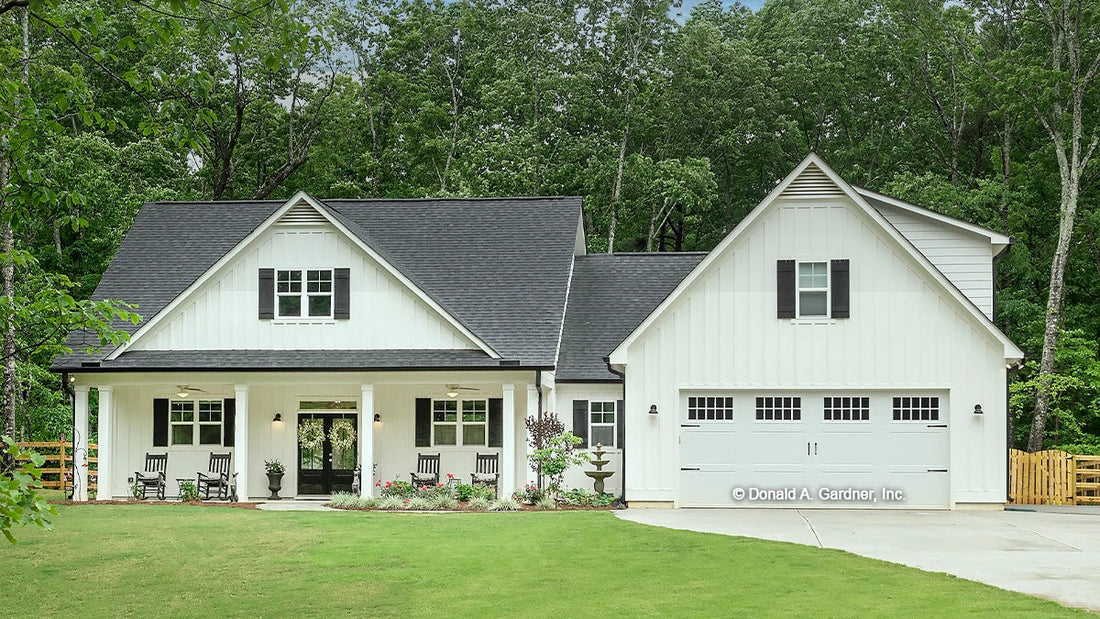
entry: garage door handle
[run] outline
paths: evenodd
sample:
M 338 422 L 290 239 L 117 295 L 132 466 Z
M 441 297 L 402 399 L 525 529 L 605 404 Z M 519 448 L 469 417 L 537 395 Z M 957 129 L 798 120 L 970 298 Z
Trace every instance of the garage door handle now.
M 930 424 L 926 427 L 933 428 L 946 428 L 948 424 Z
M 683 467 L 682 466 L 681 471 L 699 471 L 700 469 L 701 468 L 695 467 Z
M 948 469 L 927 469 L 927 472 L 941 472 L 945 473 L 948 472 Z
M 683 428 L 698 428 L 701 427 L 697 424 L 681 424 L 682 429 Z

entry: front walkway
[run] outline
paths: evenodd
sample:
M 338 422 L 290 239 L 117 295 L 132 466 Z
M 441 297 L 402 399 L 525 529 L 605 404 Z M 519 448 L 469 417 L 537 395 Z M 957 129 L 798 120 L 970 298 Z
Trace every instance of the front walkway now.
M 747 509 L 710 510 L 705 509 L 648 510 L 631 509 L 613 512 L 620 518 L 649 525 L 797 543 L 844 550 L 860 555 L 933 571 L 942 572 L 1100 612 L 1100 514 L 1032 512 L 817 510 Z

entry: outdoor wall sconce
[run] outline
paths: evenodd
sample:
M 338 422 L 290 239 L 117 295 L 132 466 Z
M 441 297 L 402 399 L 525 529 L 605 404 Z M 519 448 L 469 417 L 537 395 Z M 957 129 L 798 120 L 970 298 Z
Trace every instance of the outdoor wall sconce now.
M 381 421 L 381 417 L 380 413 L 375 413 L 373 417 L 373 421 L 376 423 L 380 423 Z
M 980 404 L 976 404 L 974 407 L 973 414 L 976 415 L 981 415 L 984 413 Z
M 276 412 L 273 419 L 273 423 L 280 423 L 284 420 L 282 420 L 281 412 Z
M 658 413 L 658 409 L 656 404 L 652 404 L 649 409 L 649 414 L 653 415 L 657 415 Z

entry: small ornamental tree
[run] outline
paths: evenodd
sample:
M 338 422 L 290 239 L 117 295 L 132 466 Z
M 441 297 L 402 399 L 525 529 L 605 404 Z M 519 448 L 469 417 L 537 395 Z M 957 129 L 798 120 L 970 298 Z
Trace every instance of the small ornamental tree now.
M 556 413 L 545 412 L 527 417 L 525 422 L 528 435 L 528 444 L 534 452 L 545 449 L 549 446 L 549 439 L 562 435 L 565 431 L 565 425 L 558 417 Z M 538 490 L 542 490 L 544 486 L 544 474 L 541 461 L 532 456 L 529 463 L 532 470 L 536 475 Z
M 552 496 L 560 492 L 565 472 L 573 466 L 588 463 L 588 455 L 574 450 L 583 440 L 569 432 L 548 439 L 546 448 L 535 450 L 531 455 L 532 460 L 550 481 L 547 490 Z

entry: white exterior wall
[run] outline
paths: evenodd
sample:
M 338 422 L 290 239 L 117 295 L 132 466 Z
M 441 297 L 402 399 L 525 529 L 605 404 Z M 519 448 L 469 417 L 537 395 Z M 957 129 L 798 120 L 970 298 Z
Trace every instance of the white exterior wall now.
M 549 412 L 556 412 L 568 431 L 574 432 L 572 409 L 572 400 L 603 401 L 617 401 L 623 399 L 623 389 L 621 384 L 594 383 L 590 384 L 570 383 L 557 383 L 556 388 L 556 403 L 558 410 Z M 620 494 L 622 487 L 622 450 L 618 448 L 606 448 L 604 458 L 610 462 L 602 469 L 616 472 L 605 480 L 605 492 L 616 494 Z M 593 480 L 583 473 L 587 470 L 596 470 L 593 465 L 586 465 L 568 470 L 563 481 L 567 488 L 582 488 L 588 490 L 593 490 Z M 528 469 L 527 481 L 532 481 L 535 474 Z M 628 452 L 631 446 L 627 444 Z M 585 452 L 591 454 L 591 449 Z
M 992 279 L 993 247 L 988 238 L 896 208 L 876 205 L 878 211 L 908 239 L 969 299 L 989 318 L 993 318 L 993 283 Z
M 126 498 L 134 471 L 143 470 L 145 453 L 168 453 L 168 496 L 177 496 L 176 478 L 194 478 L 197 471 L 206 471 L 210 452 L 234 452 L 234 463 L 240 449 L 210 445 L 154 447 L 152 443 L 153 421 L 152 405 L 155 398 L 176 399 L 177 383 L 205 389 L 204 393 L 192 392 L 188 400 L 234 398 L 236 385 L 248 385 L 248 484 L 252 500 L 268 496 L 264 460 L 279 459 L 287 468 L 280 497 L 295 497 L 298 483 L 296 434 L 298 401 L 338 399 L 362 404 L 362 384 L 373 384 L 374 408 L 365 417 L 372 420 L 374 411 L 381 414 L 381 423 L 373 423 L 375 480 L 409 480 L 409 473 L 416 469 L 417 453 L 441 453 L 441 477 L 449 472 L 469 484 L 476 453 L 501 453 L 503 448 L 467 446 L 415 447 L 415 398 L 426 397 L 446 400 L 445 385 L 454 383 L 480 388 L 467 398 L 501 398 L 503 384 L 515 384 L 514 422 L 515 480 L 526 480 L 524 422 L 527 410 L 527 384 L 534 382 L 533 372 L 444 373 L 247 373 L 78 375 L 77 384 L 113 386 L 115 419 L 110 488 L 116 498 Z M 276 412 L 282 413 L 282 423 L 272 422 Z
M 780 197 L 626 350 L 627 501 L 677 501 L 681 390 L 841 389 L 855 393 L 856 389 L 943 390 L 949 391 L 950 477 L 952 503 L 1005 501 L 1005 347 L 971 317 L 946 291 L 865 213 L 845 195 Z M 822 261 L 846 258 L 851 261 L 851 319 L 784 320 L 776 319 L 776 260 Z M 659 415 L 646 414 L 649 404 L 658 404 Z M 974 404 L 981 404 L 985 415 L 972 415 Z
M 474 344 L 334 227 L 326 224 L 307 226 L 274 226 L 258 238 L 145 334 L 133 342 L 131 350 L 290 349 L 475 349 Z M 350 319 L 258 319 L 258 272 L 259 268 L 292 269 L 331 268 L 350 267 Z

